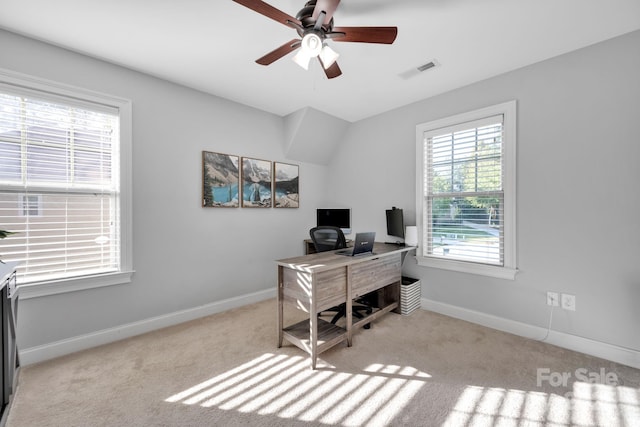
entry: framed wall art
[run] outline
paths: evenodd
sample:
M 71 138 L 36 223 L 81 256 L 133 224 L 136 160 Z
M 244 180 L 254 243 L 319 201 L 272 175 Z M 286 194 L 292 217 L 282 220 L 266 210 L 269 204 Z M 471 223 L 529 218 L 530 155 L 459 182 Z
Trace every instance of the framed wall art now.
M 203 207 L 239 207 L 239 157 L 237 156 L 219 153 L 202 151 L 203 173 Z
M 272 168 L 271 161 L 262 160 L 252 158 L 242 157 L 242 172 L 241 174 L 242 188 L 241 192 L 242 196 L 242 207 L 249 207 L 270 208 L 272 205 Z
M 274 182 L 273 197 L 274 203 L 274 207 L 279 208 L 299 208 L 299 166 L 291 164 L 276 162 L 274 162 L 273 172 Z

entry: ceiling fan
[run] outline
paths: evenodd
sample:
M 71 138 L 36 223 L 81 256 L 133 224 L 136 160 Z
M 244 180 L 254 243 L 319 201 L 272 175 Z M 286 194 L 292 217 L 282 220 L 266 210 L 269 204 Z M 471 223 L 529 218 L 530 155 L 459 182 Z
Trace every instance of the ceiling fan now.
M 328 79 L 339 77 L 342 73 L 336 61 L 339 55 L 328 46 L 327 41 L 390 44 L 394 42 L 397 35 L 397 27 L 334 27 L 333 15 L 341 0 L 309 0 L 297 14 L 295 18 L 280 10 L 260 0 L 232 0 L 252 10 L 276 21 L 295 29 L 301 39 L 292 39 L 279 47 L 256 60 L 257 63 L 265 66 L 270 64 L 299 48 L 300 49 L 293 59 L 303 68 L 308 69 L 309 63 L 312 58 L 317 57 Z

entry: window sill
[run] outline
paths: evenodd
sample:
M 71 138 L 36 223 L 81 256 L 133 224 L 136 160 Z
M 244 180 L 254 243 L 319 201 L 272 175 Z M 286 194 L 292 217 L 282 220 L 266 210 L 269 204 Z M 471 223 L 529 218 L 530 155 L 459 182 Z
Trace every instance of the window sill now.
M 18 284 L 19 295 L 21 300 L 84 290 L 96 288 L 130 283 L 134 271 L 126 271 L 128 272 L 109 273 L 70 279 L 64 279 L 27 284 L 22 285 Z
M 518 270 L 513 268 L 479 264 L 467 262 L 434 258 L 416 256 L 416 260 L 419 266 L 429 267 L 465 273 L 474 274 L 509 280 L 514 280 Z

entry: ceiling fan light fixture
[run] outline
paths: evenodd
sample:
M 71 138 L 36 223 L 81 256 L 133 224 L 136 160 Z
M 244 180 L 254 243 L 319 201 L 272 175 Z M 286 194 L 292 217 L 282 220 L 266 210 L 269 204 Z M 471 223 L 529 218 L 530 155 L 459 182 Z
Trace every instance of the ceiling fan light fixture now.
M 336 62 L 339 56 L 340 55 L 328 46 L 325 43 L 319 55 L 319 56 L 323 65 L 325 69 L 327 69 Z
M 327 47 L 323 42 L 321 37 L 314 32 L 309 32 L 304 35 L 301 41 L 300 49 L 293 58 L 293 61 L 306 70 L 308 70 L 310 61 L 313 58 L 323 54 L 323 53 Z M 331 59 L 331 53 L 327 52 L 327 59 Z M 333 62 L 325 67 L 327 67 L 337 60 L 333 58 Z
M 311 58 L 316 57 L 319 55 L 323 47 L 323 42 L 319 35 L 313 32 L 309 32 L 303 36 L 301 43 L 301 51 Z

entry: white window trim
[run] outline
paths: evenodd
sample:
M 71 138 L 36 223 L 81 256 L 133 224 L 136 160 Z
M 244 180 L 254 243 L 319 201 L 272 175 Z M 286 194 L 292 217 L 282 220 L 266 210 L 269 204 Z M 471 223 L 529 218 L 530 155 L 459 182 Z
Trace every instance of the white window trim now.
M 130 283 L 133 273 L 132 206 L 132 104 L 131 100 L 117 97 L 40 78 L 0 68 L 0 82 L 25 89 L 29 89 L 74 99 L 89 101 L 118 109 L 120 118 L 120 148 L 119 152 L 120 166 L 120 225 L 121 239 L 120 264 L 121 268 L 120 272 L 48 281 L 25 285 L 18 284 L 21 299 L 34 298 L 100 287 Z
M 504 279 L 514 280 L 517 272 L 516 247 L 516 113 L 517 105 L 515 100 L 492 106 L 416 125 L 416 212 L 418 235 L 418 242 L 422 242 L 423 232 L 423 217 L 425 208 L 423 180 L 424 168 L 424 133 L 438 129 L 497 115 L 504 115 L 504 144 L 503 148 L 505 166 L 503 186 L 504 196 L 504 266 L 498 266 L 438 258 L 425 255 L 421 246 L 416 249 L 416 258 L 418 265 L 466 273 L 475 274 Z

